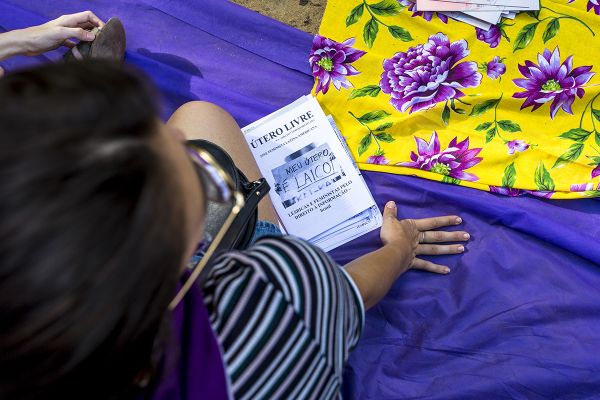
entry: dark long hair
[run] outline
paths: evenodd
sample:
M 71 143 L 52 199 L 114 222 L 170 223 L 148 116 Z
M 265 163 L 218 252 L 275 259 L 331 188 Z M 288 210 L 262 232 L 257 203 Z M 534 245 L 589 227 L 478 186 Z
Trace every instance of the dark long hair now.
M 157 133 L 157 111 L 150 86 L 138 73 L 104 62 L 87 62 L 44 66 L 11 74 L 0 80 L 0 398 L 108 398 L 128 392 L 137 373 L 148 365 L 157 333 L 167 318 L 167 305 L 175 291 L 185 247 L 182 212 L 163 159 L 149 145 L 149 139 Z

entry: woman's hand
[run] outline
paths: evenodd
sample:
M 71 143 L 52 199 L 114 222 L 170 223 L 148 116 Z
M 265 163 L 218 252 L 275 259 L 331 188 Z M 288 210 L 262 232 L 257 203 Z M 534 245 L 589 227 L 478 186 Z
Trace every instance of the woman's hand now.
M 380 232 L 380 236 L 384 246 L 361 257 L 347 264 L 345 268 L 356 284 L 367 309 L 376 304 L 388 291 L 397 278 L 410 268 L 419 269 L 442 274 L 447 274 L 451 270 L 447 267 L 417 258 L 418 255 L 431 255 L 456 254 L 464 252 L 464 246 L 459 244 L 447 245 L 438 243 L 451 242 L 461 242 L 469 239 L 469 235 L 465 231 L 453 232 L 438 231 L 438 228 L 458 225 L 463 221 L 457 216 L 449 216 L 411 220 L 398 220 L 396 204 L 392 200 L 386 204 L 383 214 L 383 224 Z
M 398 250 L 404 255 L 408 255 L 409 268 L 419 269 L 442 274 L 450 272 L 448 267 L 417 258 L 418 255 L 431 255 L 458 254 L 464 252 L 464 246 L 460 244 L 438 244 L 446 242 L 460 242 L 467 241 L 470 237 L 468 233 L 463 231 L 450 232 L 437 230 L 439 228 L 461 224 L 463 220 L 457 216 L 445 216 L 432 218 L 397 220 L 397 210 L 395 202 L 391 201 L 386 204 L 383 215 L 383 223 L 380 233 L 381 239 L 385 246 L 389 246 Z
M 53 50 L 61 46 L 65 46 L 71 48 L 77 44 L 70 39 L 77 39 L 81 41 L 90 41 L 94 40 L 95 36 L 90 30 L 94 28 L 101 28 L 104 24 L 95 14 L 90 11 L 86 11 L 74 14 L 65 15 L 41 25 L 18 30 L 11 31 L 3 34 L 2 43 L 6 49 L 4 52 L 5 58 L 9 56 L 19 54 L 32 56 L 41 54 L 45 52 Z

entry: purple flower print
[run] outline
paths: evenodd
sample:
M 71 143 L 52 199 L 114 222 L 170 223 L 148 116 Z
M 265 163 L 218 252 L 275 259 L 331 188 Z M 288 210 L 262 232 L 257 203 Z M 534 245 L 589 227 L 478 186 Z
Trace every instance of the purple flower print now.
M 332 82 L 338 91 L 342 87 L 347 88 L 353 85 L 346 78 L 361 73 L 350 64 L 357 60 L 365 54 L 365 52 L 351 47 L 354 43 L 355 39 L 351 38 L 339 43 L 320 35 L 316 35 L 313 41 L 312 49 L 309 58 L 309 62 L 312 68 L 313 75 L 317 81 L 316 93 L 323 92 L 321 93 L 326 94 Z
M 494 48 L 498 46 L 501 38 L 501 31 L 499 27 L 493 24 L 488 31 L 479 28 L 475 28 L 476 32 L 476 36 L 479 40 L 484 42 L 490 45 L 490 48 Z
M 459 89 L 478 86 L 482 77 L 477 71 L 477 65 L 474 61 L 457 63 L 469 54 L 466 40 L 461 40 L 451 43 L 445 34 L 439 33 L 438 34 L 430 36 L 427 43 L 411 47 L 405 52 L 398 52 L 390 59 L 385 59 L 383 63 L 384 71 L 381 76 L 380 85 L 383 92 L 391 95 L 391 104 L 397 109 L 403 112 L 410 108 L 410 113 L 431 108 L 437 103 L 464 96 L 464 93 Z
M 598 176 L 600 176 L 600 164 L 599 164 L 592 170 L 591 175 L 592 179 Z
M 587 11 L 589 11 L 592 9 L 594 10 L 595 14 L 600 15 L 600 1 L 598 0 L 588 0 L 587 7 Z
M 521 195 L 522 191 L 519 189 L 511 188 L 507 187 L 493 186 L 489 186 L 489 192 L 494 193 L 511 197 L 516 197 Z
M 508 155 L 512 155 L 516 152 L 522 152 L 526 150 L 531 146 L 525 142 L 521 140 L 513 140 L 506 143 L 508 147 Z
M 412 17 L 416 17 L 420 16 L 427 21 L 430 22 L 435 14 L 443 23 L 448 23 L 448 17 L 443 14 L 430 11 L 416 11 L 416 2 L 412 0 L 399 0 L 399 3 L 403 6 L 408 7 L 408 10 L 413 12 Z
M 525 61 L 525 65 L 518 65 L 519 71 L 524 75 L 526 79 L 513 79 L 514 83 L 526 91 L 513 93 L 513 98 L 526 98 L 525 102 L 521 105 L 521 109 L 532 106 L 532 111 L 551 101 L 550 110 L 550 115 L 553 119 L 560 108 L 567 113 L 572 114 L 571 106 L 576 95 L 581 99 L 585 93 L 583 87 L 595 73 L 591 72 L 591 66 L 582 66 L 573 69 L 573 56 L 569 56 L 561 65 L 559 49 L 557 46 L 552 53 L 546 48 L 542 54 L 538 54 L 538 65 L 529 60 Z
M 582 192 L 595 190 L 594 189 L 593 183 L 584 183 L 582 184 L 571 184 L 570 187 L 570 191 L 573 192 Z
M 366 161 L 366 163 L 371 164 L 382 165 L 386 165 L 390 162 L 389 161 L 384 155 L 385 154 L 379 154 L 381 155 L 376 155 L 368 157 Z
M 543 198 L 550 199 L 554 193 L 553 191 L 540 191 L 524 190 L 512 188 L 504 187 L 493 186 L 489 186 L 490 192 L 511 197 L 515 197 L 520 196 L 525 194 L 529 194 L 533 196 Z
M 473 174 L 464 171 L 470 168 L 482 161 L 482 158 L 476 157 L 482 149 L 478 148 L 469 149 L 469 138 L 457 143 L 457 138 L 452 139 L 447 148 L 441 152 L 440 147 L 440 143 L 436 131 L 433 131 L 431 138 L 428 142 L 418 137 L 414 136 L 417 146 L 417 153 L 411 152 L 410 157 L 412 161 L 398 164 L 397 165 L 429 171 L 457 179 L 472 181 L 477 181 L 479 178 Z
M 506 72 L 506 66 L 502 61 L 499 56 L 495 56 L 491 61 L 485 64 L 486 72 L 487 76 L 493 79 L 497 79 Z
M 553 196 L 554 192 L 552 191 L 537 191 L 525 190 L 524 192 L 529 194 L 533 196 L 542 198 L 549 199 Z

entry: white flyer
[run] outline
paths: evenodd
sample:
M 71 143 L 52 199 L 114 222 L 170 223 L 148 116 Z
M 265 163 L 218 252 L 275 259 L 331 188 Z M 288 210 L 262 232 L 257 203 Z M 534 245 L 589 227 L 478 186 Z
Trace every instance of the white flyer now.
M 288 106 L 242 129 L 248 144 L 262 174 L 271 187 L 270 196 L 282 224 L 288 233 L 308 240 L 331 230 L 341 223 L 371 209 L 375 204 L 369 191 L 317 101 L 311 95 L 305 96 Z
M 484 30 L 487 31 L 490 29 L 492 24 L 483 21 L 461 12 L 454 12 L 440 12 L 449 17 L 458 21 L 464 22 Z
M 500 20 L 502 15 L 501 11 L 464 11 L 463 13 L 467 15 L 478 19 L 491 24 L 497 24 Z
M 535 10 L 539 9 L 539 0 L 442 0 L 448 2 L 460 3 L 475 4 L 481 4 L 495 6 L 506 6 L 516 8 L 520 10 Z
M 517 8 L 509 6 L 504 6 L 470 3 L 462 3 L 446 1 L 432 0 L 417 0 L 417 10 L 420 11 L 490 11 L 519 10 Z

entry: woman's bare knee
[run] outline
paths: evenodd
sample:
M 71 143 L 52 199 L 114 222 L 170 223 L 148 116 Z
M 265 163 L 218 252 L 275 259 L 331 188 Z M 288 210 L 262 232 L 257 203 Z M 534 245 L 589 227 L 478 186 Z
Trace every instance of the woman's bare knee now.
M 251 180 L 256 180 L 261 176 L 260 172 L 240 129 L 235 120 L 228 112 L 215 104 L 199 101 L 186 103 L 177 109 L 168 121 L 168 125 L 182 131 L 187 139 L 204 139 L 216 144 L 225 150 L 231 157 L 239 169 Z M 259 219 L 277 223 L 278 219 L 270 199 L 266 196 L 259 204 Z
M 179 129 L 185 134 L 188 139 L 203 139 L 218 143 L 224 140 L 228 141 L 229 136 L 234 136 L 237 141 L 241 136 L 241 131 L 234 118 L 224 109 L 212 103 L 201 101 L 193 101 L 184 104 L 177 109 L 168 120 L 167 124 Z

